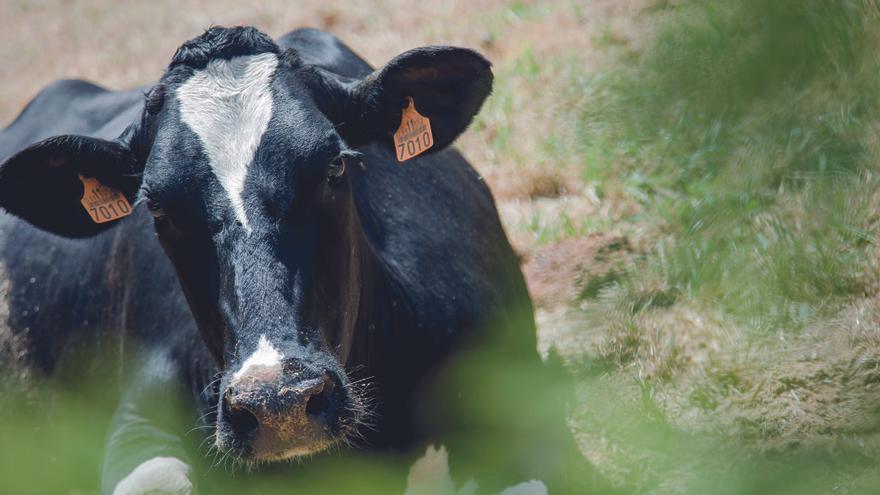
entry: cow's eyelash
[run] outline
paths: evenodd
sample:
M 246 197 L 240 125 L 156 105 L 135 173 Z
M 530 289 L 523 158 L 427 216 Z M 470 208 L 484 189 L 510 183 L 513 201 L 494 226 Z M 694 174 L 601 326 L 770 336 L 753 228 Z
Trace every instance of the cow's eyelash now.
M 152 216 L 158 218 L 165 215 L 165 211 L 155 197 L 148 186 L 144 185 L 141 189 L 139 203 L 145 203 L 146 207 Z
M 351 161 L 359 160 L 363 159 L 363 154 L 354 150 L 346 149 L 341 151 L 338 155 L 338 157 L 341 157 L 347 160 L 353 160 Z
M 153 217 L 158 218 L 165 216 L 165 212 L 163 208 L 157 203 L 152 202 L 148 199 L 146 202 L 147 209 Z
M 354 150 L 344 149 L 337 155 L 327 162 L 331 165 L 335 160 L 341 159 L 349 165 L 357 164 L 363 161 L 363 154 Z

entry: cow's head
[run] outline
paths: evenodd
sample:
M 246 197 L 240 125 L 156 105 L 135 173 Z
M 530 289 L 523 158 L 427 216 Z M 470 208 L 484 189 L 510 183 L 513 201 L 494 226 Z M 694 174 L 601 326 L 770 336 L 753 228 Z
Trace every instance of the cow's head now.
M 354 148 L 376 141 L 390 147 L 409 96 L 432 124 L 435 151 L 448 145 L 468 125 L 490 90 L 492 77 L 488 61 L 470 50 L 434 46 L 407 51 L 361 81 L 347 79 L 302 62 L 295 50 L 281 51 L 272 40 L 253 28 L 214 28 L 180 47 L 162 78 L 147 94 L 142 117 L 115 141 L 64 135 L 43 141 L 11 157 L 0 169 L 0 206 L 39 227 L 71 238 L 95 235 L 115 223 L 95 224 L 79 203 L 83 192 L 79 175 L 94 177 L 144 205 L 154 219 L 157 236 L 174 265 L 205 342 L 223 371 L 217 421 L 217 447 L 247 460 L 281 459 L 321 450 L 356 429 L 363 408 L 345 372 L 361 293 L 362 236 L 347 171 L 364 159 Z

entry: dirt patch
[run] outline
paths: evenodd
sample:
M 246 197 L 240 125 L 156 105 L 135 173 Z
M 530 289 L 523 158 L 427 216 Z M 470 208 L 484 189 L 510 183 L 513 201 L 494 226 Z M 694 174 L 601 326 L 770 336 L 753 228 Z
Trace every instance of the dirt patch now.
M 529 167 L 516 171 L 510 171 L 506 174 L 499 170 L 490 179 L 494 197 L 499 201 L 522 200 L 536 200 L 540 198 L 558 198 L 569 195 L 579 194 L 585 187 L 582 181 L 578 179 L 572 171 L 559 167 L 549 168 Z M 506 175 L 502 178 L 498 176 Z
M 626 238 L 607 234 L 594 234 L 583 238 L 565 239 L 556 243 L 538 248 L 533 255 L 529 256 L 523 268 L 532 298 L 538 308 L 543 308 L 573 304 L 581 299 L 593 297 L 604 287 L 614 283 L 629 262 L 632 251 Z

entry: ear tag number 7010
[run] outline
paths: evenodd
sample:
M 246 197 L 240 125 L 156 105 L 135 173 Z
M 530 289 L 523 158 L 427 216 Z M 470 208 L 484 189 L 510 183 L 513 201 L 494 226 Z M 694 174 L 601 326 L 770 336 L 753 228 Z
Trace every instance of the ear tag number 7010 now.
M 394 142 L 398 161 L 403 162 L 412 158 L 426 151 L 433 146 L 434 142 L 431 127 L 430 120 L 417 111 L 412 97 L 407 97 L 408 101 L 408 106 L 403 109 L 400 126 L 394 135 Z

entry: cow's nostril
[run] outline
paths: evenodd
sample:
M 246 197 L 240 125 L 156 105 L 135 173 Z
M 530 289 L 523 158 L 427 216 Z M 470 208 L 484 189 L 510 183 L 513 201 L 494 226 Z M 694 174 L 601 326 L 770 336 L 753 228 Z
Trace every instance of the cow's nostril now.
M 254 414 L 243 408 L 234 408 L 227 411 L 227 421 L 239 438 L 250 440 L 256 432 L 259 427 L 259 422 Z
M 330 397 L 329 399 L 330 388 L 326 387 L 320 392 L 308 398 L 306 406 L 306 415 L 318 417 L 324 416 L 331 406 Z

